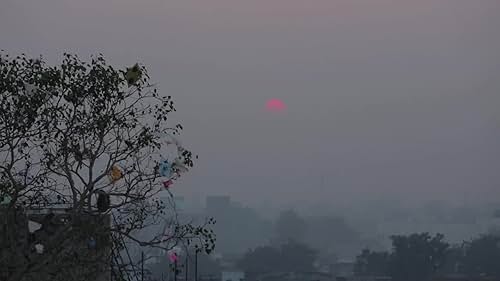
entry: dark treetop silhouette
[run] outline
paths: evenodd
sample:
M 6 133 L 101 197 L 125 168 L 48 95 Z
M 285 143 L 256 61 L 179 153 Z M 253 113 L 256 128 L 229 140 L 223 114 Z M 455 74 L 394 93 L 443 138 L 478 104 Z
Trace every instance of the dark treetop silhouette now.
M 79 272 L 84 263 L 82 259 L 102 265 L 104 271 L 125 276 L 138 267 L 133 261 L 124 262 L 121 258 L 127 248 L 134 246 L 145 248 L 163 248 L 167 250 L 177 245 L 191 245 L 199 250 L 211 251 L 214 246 L 213 232 L 206 227 L 214 221 L 208 220 L 198 225 L 191 223 L 180 223 L 174 209 L 159 200 L 157 194 L 165 188 L 162 182 L 168 180 L 173 181 L 194 164 L 192 153 L 180 145 L 176 137 L 183 126 L 169 124 L 169 114 L 175 110 L 171 97 L 160 95 L 154 85 L 150 84 L 147 69 L 137 64 L 123 72 L 108 64 L 102 55 L 93 56 L 88 62 L 66 53 L 59 65 L 49 66 L 40 58 L 30 58 L 24 55 L 13 57 L 0 52 L 0 179 L 1 215 L 8 218 L 2 226 L 0 265 L 2 280 L 29 280 L 30 276 L 46 277 L 50 280 L 87 280 L 84 271 Z M 63 214 L 56 214 L 53 219 L 56 226 L 43 240 L 25 238 L 17 233 L 28 233 L 28 221 L 32 213 L 63 207 Z M 139 234 L 149 226 L 167 221 L 172 230 L 168 236 L 158 232 L 144 240 Z M 91 255 L 80 248 L 87 243 L 105 249 L 106 255 Z M 159 163 L 167 159 L 171 164 L 171 172 L 168 178 L 162 177 L 158 170 Z M 99 235 L 111 238 L 100 244 L 93 239 Z M 48 228 L 40 221 L 42 227 L 37 232 Z M 96 256 L 102 256 L 98 262 Z

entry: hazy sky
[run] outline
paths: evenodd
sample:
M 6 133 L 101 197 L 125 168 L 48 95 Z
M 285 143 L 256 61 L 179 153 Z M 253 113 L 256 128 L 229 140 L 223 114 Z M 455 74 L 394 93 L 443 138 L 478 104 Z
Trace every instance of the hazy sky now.
M 174 188 L 178 193 L 199 198 L 207 194 L 229 194 L 242 201 L 264 205 L 297 204 L 301 201 L 320 205 L 360 203 L 355 199 L 401 198 L 405 200 L 425 199 L 482 200 L 500 200 L 500 15 L 500 0 L 184 0 L 0 0 L 0 48 L 12 53 L 42 54 L 52 62 L 66 50 L 84 55 L 101 52 L 111 61 L 120 65 L 130 65 L 138 61 L 148 66 L 153 80 L 160 83 L 160 90 L 174 96 L 179 111 L 177 116 L 185 126 L 183 141 L 201 156 L 196 168 Z M 264 110 L 265 101 L 272 98 L 282 99 L 289 109 L 283 113 L 271 113 Z

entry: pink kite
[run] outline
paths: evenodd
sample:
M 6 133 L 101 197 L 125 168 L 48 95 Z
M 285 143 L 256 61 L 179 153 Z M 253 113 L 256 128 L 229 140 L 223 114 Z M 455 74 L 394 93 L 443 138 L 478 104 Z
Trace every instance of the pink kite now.
M 169 189 L 170 187 L 173 183 L 173 181 L 171 180 L 166 180 L 168 181 L 164 181 L 163 184 L 163 185 L 165 189 Z
M 169 256 L 170 261 L 173 263 L 177 262 L 178 258 L 177 254 L 174 252 L 175 253 L 171 253 Z

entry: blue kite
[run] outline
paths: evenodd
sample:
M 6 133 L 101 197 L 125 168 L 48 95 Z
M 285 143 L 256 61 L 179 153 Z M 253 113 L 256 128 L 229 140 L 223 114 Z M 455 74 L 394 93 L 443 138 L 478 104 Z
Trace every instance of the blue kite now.
M 159 166 L 159 170 L 160 176 L 165 177 L 170 177 L 172 172 L 172 165 L 167 161 L 169 160 L 165 160 L 161 162 Z

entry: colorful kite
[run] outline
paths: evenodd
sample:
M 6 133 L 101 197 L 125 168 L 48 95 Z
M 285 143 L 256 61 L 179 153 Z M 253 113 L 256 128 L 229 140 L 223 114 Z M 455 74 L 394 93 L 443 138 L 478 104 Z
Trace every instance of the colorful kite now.
M 163 184 L 163 185 L 165 189 L 169 189 L 170 187 L 173 183 L 173 181 L 171 180 L 166 180 L 168 181 L 164 181 Z
M 159 166 L 159 170 L 160 176 L 165 177 L 170 177 L 172 172 L 172 165 L 167 161 L 169 160 L 165 160 L 161 162 Z
M 119 180 L 123 177 L 123 173 L 121 169 L 118 166 L 114 165 L 111 170 L 109 174 L 110 178 L 112 183 L 114 183 Z
M 35 252 L 36 250 L 37 254 L 43 254 L 44 250 L 44 245 L 40 244 L 36 244 L 34 247 L 35 247 Z
M 170 139 L 171 140 L 167 141 L 167 144 L 175 144 L 177 146 L 182 146 L 182 145 L 179 139 L 171 134 L 167 134 Z
M 167 134 L 169 138 L 166 143 L 169 144 L 174 144 L 177 148 L 177 152 L 179 153 L 181 153 L 186 150 L 184 148 L 182 145 L 181 141 L 175 136 L 171 134 Z
M 127 82 L 129 87 L 132 85 L 134 85 L 140 79 L 142 75 L 142 71 L 140 69 L 138 64 L 136 63 L 133 67 L 129 68 L 127 68 L 127 70 L 125 74 L 125 78 Z
M 42 225 L 41 224 L 34 221 L 29 220 L 28 223 L 28 229 L 30 233 L 33 233 L 40 229 L 41 229 Z
M 167 252 L 168 255 L 171 262 L 173 263 L 177 262 L 179 254 L 181 254 L 182 250 L 182 249 L 177 246 L 174 247 L 174 248 Z
M 177 157 L 173 166 L 174 170 L 175 170 L 179 173 L 184 173 L 188 171 L 187 167 L 185 165 L 179 156 L 178 159 Z
M 177 254 L 174 252 L 175 253 L 170 253 L 169 256 L 169 260 L 173 263 L 177 262 L 178 258 Z
M 3 195 L 5 196 L 0 196 L 0 205 L 6 205 L 10 203 L 12 199 L 9 195 Z

